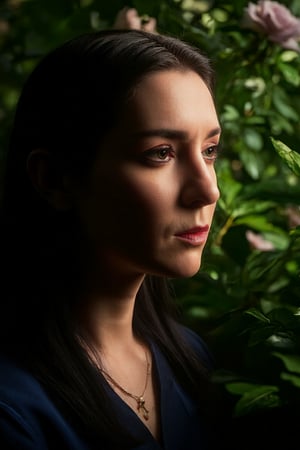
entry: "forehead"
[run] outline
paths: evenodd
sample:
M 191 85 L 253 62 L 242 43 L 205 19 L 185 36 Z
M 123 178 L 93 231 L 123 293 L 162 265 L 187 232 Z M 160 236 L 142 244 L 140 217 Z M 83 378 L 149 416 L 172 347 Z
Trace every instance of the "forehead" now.
M 145 121 L 151 121 L 151 126 L 159 128 L 172 125 L 180 128 L 185 123 L 203 123 L 209 121 L 215 124 L 217 120 L 214 102 L 211 94 L 205 83 L 197 73 L 189 70 L 184 71 L 172 70 L 168 70 L 147 75 L 135 88 L 132 96 L 122 112 L 122 121 L 127 123 L 127 126 L 134 127 L 145 126 Z

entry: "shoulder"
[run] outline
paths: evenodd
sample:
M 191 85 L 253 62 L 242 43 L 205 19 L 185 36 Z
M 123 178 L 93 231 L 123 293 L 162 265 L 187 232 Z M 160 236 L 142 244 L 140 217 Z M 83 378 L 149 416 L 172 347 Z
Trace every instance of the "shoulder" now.
M 38 381 L 27 371 L 5 357 L 0 356 L 0 448 L 13 449 L 36 450 L 50 449 L 53 441 L 59 448 L 68 449 L 66 448 L 83 449 L 86 447 L 80 445 L 75 434 L 68 424 L 51 401 Z
M 0 355 L 0 401 L 2 408 L 5 405 L 11 409 L 21 414 L 23 408 L 28 408 L 32 406 L 36 403 L 41 403 L 41 407 L 44 402 L 47 403 L 47 396 L 36 379 L 28 372 L 9 359 Z
M 36 412 L 36 418 L 32 417 L 35 410 L 38 411 L 43 408 L 42 403 L 46 401 L 38 383 L 30 374 L 20 368 L 7 358 L 0 356 L 0 436 L 1 434 L 0 443 L 8 448 L 17 448 L 17 444 L 21 448 L 46 448 L 46 442 L 44 442 L 40 429 L 36 425 L 39 412 Z
M 40 405 L 40 408 L 46 407 L 55 409 L 45 390 L 34 375 L 20 364 L 0 353 L 0 401 L 4 402 L 8 402 L 13 406 L 17 408 Z

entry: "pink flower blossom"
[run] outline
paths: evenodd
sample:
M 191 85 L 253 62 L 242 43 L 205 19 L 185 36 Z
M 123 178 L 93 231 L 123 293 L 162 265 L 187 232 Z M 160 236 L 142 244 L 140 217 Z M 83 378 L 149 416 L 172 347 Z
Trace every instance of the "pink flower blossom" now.
M 271 251 L 275 249 L 274 245 L 269 241 L 265 240 L 262 236 L 262 235 L 255 233 L 251 230 L 247 230 L 246 233 L 246 237 L 252 249 L 255 249 L 263 251 Z
M 291 206 L 287 207 L 285 212 L 286 214 L 287 215 L 289 228 L 294 228 L 300 226 L 300 207 L 294 207 Z
M 113 28 L 120 29 L 139 29 L 150 32 L 156 33 L 156 19 L 153 17 L 144 16 L 140 16 L 135 8 L 125 7 L 119 11 L 115 19 L 113 26 Z
M 294 16 L 287 7 L 275 1 L 265 0 L 259 0 L 257 4 L 250 2 L 244 11 L 243 26 L 245 27 L 265 34 L 270 41 L 277 43 L 286 49 L 294 50 L 300 53 L 300 48 L 298 42 L 300 39 L 300 19 Z

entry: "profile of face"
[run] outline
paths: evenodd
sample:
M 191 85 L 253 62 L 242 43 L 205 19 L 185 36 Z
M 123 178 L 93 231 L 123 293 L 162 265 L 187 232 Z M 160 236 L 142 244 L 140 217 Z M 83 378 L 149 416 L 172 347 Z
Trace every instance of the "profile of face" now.
M 122 110 L 117 124 L 102 142 L 88 181 L 74 192 L 74 200 L 82 224 L 98 262 L 107 267 L 115 274 L 120 273 L 132 275 L 145 273 L 173 277 L 185 277 L 194 275 L 199 269 L 203 250 L 208 236 L 219 194 L 214 164 L 217 156 L 220 133 L 220 128 L 212 96 L 206 85 L 197 73 L 190 70 L 173 70 L 150 73 L 136 86 L 133 94 Z

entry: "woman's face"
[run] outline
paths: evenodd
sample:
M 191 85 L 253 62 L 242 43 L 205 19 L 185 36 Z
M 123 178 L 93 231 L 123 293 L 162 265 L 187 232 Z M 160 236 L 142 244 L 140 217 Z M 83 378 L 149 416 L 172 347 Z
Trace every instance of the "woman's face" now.
M 200 77 L 194 72 L 169 70 L 148 75 L 137 87 L 133 96 L 121 113 L 119 122 L 102 144 L 90 175 L 89 181 L 77 196 L 76 200 L 82 222 L 98 264 L 117 273 L 136 275 L 145 273 L 173 277 L 192 276 L 198 271 L 204 246 L 207 239 L 219 193 L 214 166 L 220 134 L 219 124 L 211 94 Z

